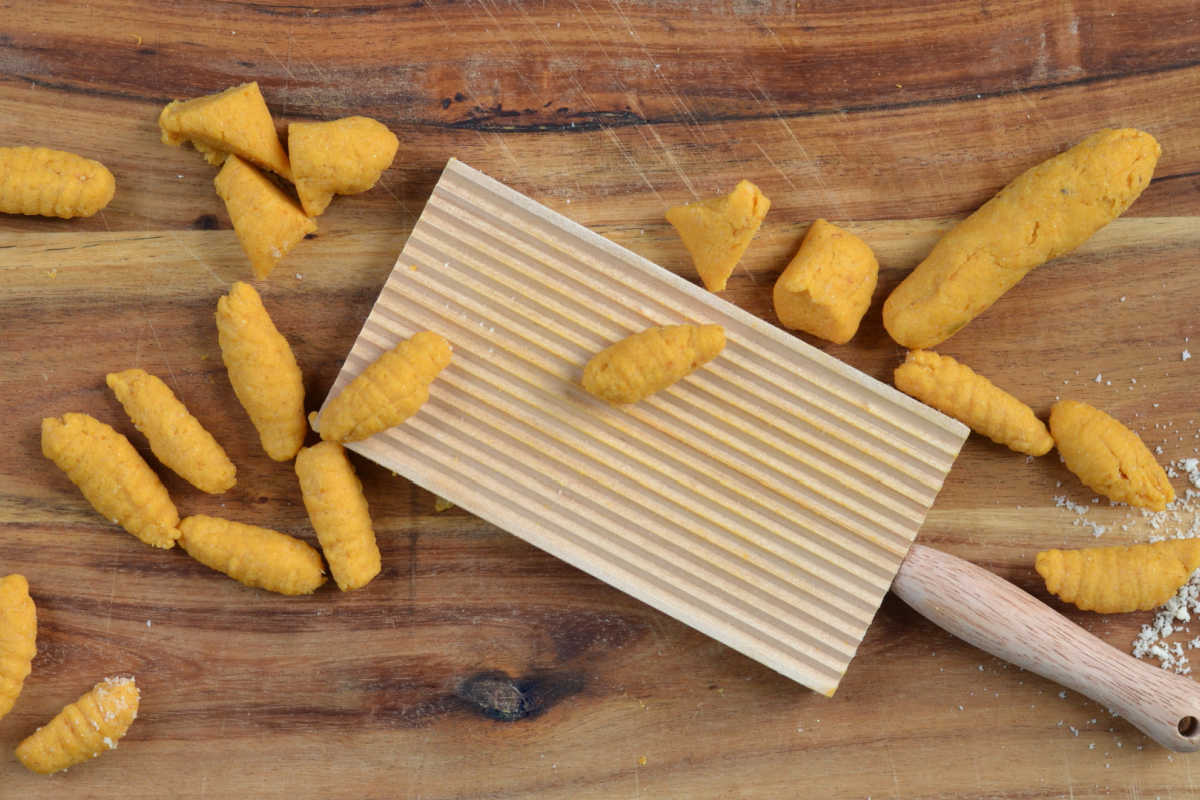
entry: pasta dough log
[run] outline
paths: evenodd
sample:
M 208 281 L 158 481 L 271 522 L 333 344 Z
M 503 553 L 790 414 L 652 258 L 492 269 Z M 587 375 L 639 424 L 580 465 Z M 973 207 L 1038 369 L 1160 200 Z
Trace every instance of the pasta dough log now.
M 273 460 L 286 461 L 293 458 L 302 445 L 306 430 L 304 411 L 304 390 L 301 372 L 287 340 L 278 331 L 269 316 L 257 291 L 249 284 L 238 282 L 218 302 L 216 320 L 222 357 L 235 393 L 258 432 L 264 449 Z
M 288 180 L 292 180 L 291 167 L 257 82 L 250 82 L 229 88 L 220 92 L 185 101 L 174 100 L 164 108 L 159 117 L 162 142 L 178 147 L 190 140 L 211 165 L 221 165 L 231 153 Z
M 810 227 L 793 259 L 776 281 L 773 292 L 774 309 L 782 325 L 790 329 L 798 329 L 838 344 L 844 344 L 853 338 L 869 306 L 878 279 L 878 262 L 868 245 L 856 236 L 822 219 L 817 219 Z
M 957 419 L 998 444 L 1002 444 L 1017 452 L 1037 456 L 1045 455 L 1054 446 L 1054 441 L 1046 427 L 1029 406 L 953 358 L 928 351 L 909 351 L 905 362 L 894 370 L 894 381 L 897 388 L 925 403 Z
M 256 278 L 260 280 L 267 278 L 279 260 L 309 233 L 317 231 L 316 223 L 310 218 L 277 186 L 254 168 L 236 156 L 231 155 L 214 180 L 217 193 L 225 204 L 241 246 L 250 260 Z
M 590 359 L 583 372 L 582 385 L 590 394 L 614 404 L 634 403 L 666 388 L 716 357 L 725 345 L 725 331 L 721 325 L 677 325 L 650 328 L 618 341 Z
M 88 692 L 61 710 L 51 721 L 21 742 L 16 749 L 16 757 L 27 769 L 40 774 L 51 774 L 84 762 L 118 746 L 117 741 L 123 737 L 137 716 L 141 695 L 132 677 L 109 677 L 98 683 Z
M 105 380 L 138 430 L 146 436 L 152 451 L 159 460 L 198 489 L 208 493 L 222 493 L 236 485 L 236 469 L 224 450 L 162 380 L 140 369 L 130 369 L 117 373 L 109 373 Z
M 374 186 L 382 174 L 391 164 L 398 148 L 398 139 L 385 125 L 371 118 L 355 116 L 331 121 L 310 123 L 291 123 L 288 127 L 288 145 L 296 188 L 305 213 L 311 216 L 321 215 L 335 194 L 345 195 L 365 192 Z
M 166 549 L 172 548 L 179 536 L 177 511 L 161 481 L 128 440 L 111 427 L 85 414 L 69 413 L 60 418 L 43 418 L 41 439 L 43 454 L 63 470 L 97 511 L 147 544 Z
M 106 207 L 115 193 L 115 180 L 111 172 L 101 163 L 72 153 L 37 147 L 0 147 L 0 212 L 13 214 L 36 215 L 64 218 L 89 217 Z
M 884 302 L 883 317 L 885 327 L 895 341 L 909 349 L 932 348 L 952 335 L 989 307 L 1033 269 L 1047 261 L 1071 251 L 1126 210 L 1149 183 L 1161 149 L 1152 136 L 1135 129 L 1103 130 L 1088 136 L 1071 149 L 1029 169 L 942 237 L 927 257 L 909 274 Z
M 29 593 L 28 583 L 22 575 L 12 574 L 0 579 L 0 720 L 11 710 L 21 691 L 24 681 L 31 672 L 31 663 L 36 654 L 36 607 Z
M 325 582 L 321 556 L 314 548 L 299 539 L 274 530 L 203 515 L 186 517 L 180 524 L 181 533 L 180 544 L 189 555 L 206 566 L 223 573 L 245 585 L 287 595 L 310 594 Z
M 333 577 L 342 592 L 360 588 L 370 582 L 381 570 L 381 558 L 362 486 L 342 446 L 336 442 L 324 441 L 298 452 L 295 465 L 304 503 Z
M 1036 557 L 1035 568 L 1044 581 L 1049 592 L 1083 610 L 1105 613 L 1120 613 L 1149 610 L 1163 604 L 1174 595 L 1200 565 L 1200 539 L 1169 540 L 1131 546 L 1094 547 L 1075 550 L 1051 550 L 1039 552 Z
M 725 289 L 728 278 L 746 250 L 769 210 L 770 202 L 752 182 L 742 179 L 730 194 L 667 209 L 666 216 L 668 221 L 676 230 L 691 256 L 703 283 L 709 291 L 717 292 Z
M 320 434 L 323 440 L 342 442 L 362 440 L 386 429 L 400 424 L 417 412 L 428 399 L 430 384 L 451 360 L 451 347 L 445 339 L 436 333 L 421 331 L 382 354 L 325 406 L 318 419 Z
M 1164 511 L 1167 504 L 1174 501 L 1175 493 L 1164 471 L 1137 434 L 1103 411 L 1078 401 L 1064 400 L 1053 405 L 1050 416 L 1050 430 L 1056 445 L 1068 468 L 1087 486 L 1113 500 L 1157 511 Z

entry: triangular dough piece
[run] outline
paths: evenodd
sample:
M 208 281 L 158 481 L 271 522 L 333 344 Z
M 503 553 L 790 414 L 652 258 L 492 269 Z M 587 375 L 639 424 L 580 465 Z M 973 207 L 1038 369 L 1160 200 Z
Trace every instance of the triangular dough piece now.
M 217 192 L 225 204 L 242 247 L 250 259 L 256 278 L 260 280 L 268 276 L 279 259 L 308 234 L 317 230 L 316 223 L 274 183 L 257 170 L 235 155 L 230 155 L 214 181 Z
M 355 116 L 326 122 L 291 123 L 288 128 L 288 143 L 294 180 L 301 203 L 306 213 L 314 217 L 324 212 L 334 194 L 354 194 L 364 192 L 373 187 L 383 172 L 390 166 L 398 148 L 398 139 L 385 125 L 371 118 Z
M 164 108 L 159 118 L 163 142 L 177 146 L 190 140 L 212 165 L 222 164 L 227 154 L 232 153 L 262 168 L 272 171 L 288 180 L 292 179 L 288 157 L 281 144 L 272 118 L 256 82 L 251 82 L 230 88 L 218 93 L 184 101 L 173 101 Z
M 753 183 L 743 179 L 730 194 L 668 209 L 665 217 L 674 226 L 690 254 L 705 287 L 712 292 L 725 290 L 727 280 L 757 231 L 770 206 L 770 202 Z

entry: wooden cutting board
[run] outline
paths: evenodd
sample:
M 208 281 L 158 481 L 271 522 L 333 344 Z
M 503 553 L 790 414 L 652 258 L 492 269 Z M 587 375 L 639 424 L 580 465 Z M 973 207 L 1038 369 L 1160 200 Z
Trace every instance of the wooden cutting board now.
M 816 216 L 847 225 L 875 248 L 882 266 L 880 290 L 856 340 L 823 351 L 885 382 L 903 355 L 879 325 L 880 302 L 953 216 L 967 214 L 1015 174 L 1099 127 L 1130 124 L 1152 132 L 1165 148 L 1153 182 L 1129 213 L 1075 254 L 1033 275 L 945 347 L 1045 413 L 1059 394 L 1105 406 L 1174 460 L 1198 447 L 1195 364 L 1180 354 L 1198 339 L 1197 219 L 1200 214 L 1200 23 L 1193 0 L 1159 0 L 1137 7 L 1100 3 L 895 2 L 887 5 L 790 2 L 620 0 L 245 3 L 73 1 L 0 10 L 0 143 L 35 143 L 85 153 L 113 169 L 119 192 L 100 216 L 72 221 L 0 217 L 0 410 L 6 447 L 0 463 L 0 569 L 27 573 L 42 611 L 41 651 L 18 707 L 0 722 L 0 796 L 346 798 L 779 798 L 1018 798 L 1191 797 L 1196 761 L 1156 749 L 1094 704 L 979 654 L 886 597 L 834 699 L 823 698 L 458 509 L 436 513 L 432 495 L 357 458 L 383 548 L 384 574 L 364 592 L 293 600 L 256 595 L 174 553 L 156 553 L 99 520 L 38 452 L 37 421 L 45 414 L 84 409 L 122 425 L 102 373 L 138 364 L 165 377 L 239 464 L 239 487 L 226 498 L 204 498 L 165 475 L 183 510 L 232 515 L 311 537 L 292 472 L 264 457 L 223 376 L 210 316 L 217 296 L 249 273 L 202 157 L 161 144 L 155 120 L 163 103 L 258 79 L 278 124 L 367 113 L 397 131 L 402 150 L 374 191 L 336 199 L 308 240 L 260 288 L 298 353 L 312 404 L 326 395 L 447 157 L 457 157 L 690 281 L 696 277 L 662 210 L 753 179 L 772 200 L 772 211 L 722 297 L 772 324 L 770 287 Z M 1037 548 L 1146 540 L 1145 522 L 1098 503 L 1084 519 L 1108 527 L 1099 541 L 1053 498 L 1089 505 L 1092 498 L 1052 456 L 1029 462 L 971 436 L 918 537 L 1046 597 L 1030 566 Z M 23 773 L 10 748 L 101 675 L 134 671 L 146 691 L 143 715 L 117 751 L 48 782 Z M 1115 646 L 1126 648 L 1150 614 L 1107 616 L 1070 615 Z

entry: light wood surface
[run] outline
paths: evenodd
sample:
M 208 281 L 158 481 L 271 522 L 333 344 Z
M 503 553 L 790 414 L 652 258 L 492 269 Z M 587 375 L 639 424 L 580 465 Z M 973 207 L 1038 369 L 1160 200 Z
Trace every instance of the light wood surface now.
M 903 356 L 878 321 L 881 301 L 946 227 L 1025 168 L 1106 124 L 1148 129 L 1165 148 L 1152 184 L 1127 214 L 1073 254 L 1038 270 L 942 348 L 1027 401 L 1043 416 L 1058 395 L 1092 402 L 1130 424 L 1165 461 L 1195 455 L 1197 364 L 1180 354 L 1197 341 L 1200 137 L 1196 52 L 1200 31 L 1193 3 L 912 3 L 879 10 L 869 4 L 574 2 L 270 5 L 89 3 L 11 4 L 0 10 L 0 139 L 77 151 L 107 163 L 118 179 L 114 203 L 91 220 L 0 219 L 0 404 L 8 446 L 0 466 L 0 570 L 27 574 L 40 612 L 39 654 L 21 700 L 0 723 L 0 797 L 638 797 L 1023 798 L 1192 797 L 1195 757 L 1170 754 L 1094 703 L 955 640 L 889 594 L 833 699 L 824 698 L 459 509 L 435 514 L 432 495 L 355 456 L 378 529 L 385 571 L 364 591 L 293 600 L 252 592 L 176 553 L 156 553 L 98 518 L 38 451 L 39 418 L 81 409 L 122 427 L 149 457 L 102 382 L 104 373 L 137 365 L 162 376 L 224 445 L 239 468 L 239 486 L 225 497 L 204 497 L 162 472 L 182 511 L 228 515 L 313 539 L 291 470 L 265 458 L 224 377 L 211 318 L 217 296 L 250 273 L 200 155 L 160 144 L 154 119 L 163 103 L 257 78 L 279 123 L 362 113 L 384 120 L 402 139 L 400 155 L 372 192 L 335 200 L 314 239 L 301 243 L 260 291 L 303 366 L 311 408 L 327 393 L 448 157 L 455 156 L 690 281 L 696 277 L 662 210 L 751 178 L 772 199 L 772 211 L 722 297 L 771 324 L 770 288 L 815 216 L 849 226 L 877 251 L 881 283 L 859 335 L 845 347 L 804 340 L 885 382 Z M 1085 518 L 1109 528 L 1098 541 L 1052 498 L 1090 505 L 1091 497 L 1052 455 L 1031 461 L 971 436 L 917 538 L 1049 599 L 1031 567 L 1037 549 L 1147 540 L 1146 521 L 1101 502 Z M 143 713 L 117 751 L 48 781 L 25 773 L 10 754 L 18 741 L 105 674 L 133 672 L 144 690 Z M 1069 617 L 1123 652 L 1151 614 L 1102 616 L 1066 610 Z

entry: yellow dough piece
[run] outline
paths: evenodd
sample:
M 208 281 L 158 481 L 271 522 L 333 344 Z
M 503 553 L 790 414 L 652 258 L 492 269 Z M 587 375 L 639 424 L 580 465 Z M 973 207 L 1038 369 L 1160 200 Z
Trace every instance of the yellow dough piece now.
M 671 208 L 666 211 L 666 218 L 675 228 L 688 251 L 706 288 L 713 292 L 724 291 L 729 276 L 749 245 L 770 207 L 770 202 L 753 183 L 742 179 L 730 194 Z
M 140 369 L 130 369 L 117 373 L 109 373 L 105 380 L 138 430 L 145 435 L 155 456 L 164 464 L 197 488 L 208 493 L 221 493 L 236 485 L 236 469 L 223 449 L 161 379 Z
M 301 372 L 287 340 L 278 331 L 269 316 L 257 291 L 248 284 L 236 281 L 228 294 L 218 301 L 216 320 L 222 357 L 235 393 L 258 432 L 264 449 L 273 460 L 286 461 L 293 458 L 302 445 L 306 430 L 304 411 L 304 390 Z
M 1040 456 L 1050 451 L 1055 443 L 1046 427 L 1029 406 L 961 363 L 932 351 L 909 351 L 905 362 L 894 371 L 894 384 L 902 391 L 962 422 L 978 433 L 1019 453 Z
M 775 283 L 773 297 L 775 311 L 783 327 L 801 330 L 839 344 L 847 343 L 854 335 L 869 306 L 878 279 L 878 262 L 868 245 L 856 236 L 822 219 L 818 219 L 810 226 L 797 253 Z
M 30 595 L 27 581 L 21 574 L 11 574 L 0 580 L 0 720 L 12 709 L 21 691 L 24 681 L 31 672 L 31 663 L 36 654 L 36 607 Z
M 50 774 L 84 762 L 118 746 L 117 741 L 123 737 L 137 716 L 141 695 L 133 677 L 110 677 L 96 684 L 93 689 L 62 709 L 51 721 L 21 742 L 16 749 L 16 757 L 27 769 L 40 774 Z
M 196 515 L 182 519 L 180 545 L 189 555 L 201 563 L 230 577 L 245 585 L 287 595 L 311 594 L 326 581 L 321 556 L 315 549 L 301 540 L 275 530 L 203 515 Z
M 421 331 L 383 354 L 345 387 L 339 394 L 327 403 L 318 420 L 320 436 L 327 441 L 348 442 L 361 440 L 386 429 L 400 424 L 417 412 L 428 399 L 430 384 L 451 360 L 451 347 L 445 339 L 436 333 Z
M 314 217 L 324 212 L 335 193 L 344 195 L 365 192 L 374 186 L 382 174 L 391 164 L 398 148 L 398 139 L 386 126 L 370 117 L 354 116 L 331 121 L 292 123 L 288 125 L 288 144 L 295 185 L 305 213 Z
M 4 213 L 68 218 L 92 216 L 109 204 L 115 192 L 115 178 L 102 163 L 71 153 L 39 147 L 14 147 L 0 147 L 0 212 Z
M 82 413 L 67 413 L 61 419 L 47 418 L 42 420 L 41 439 L 43 455 L 53 461 L 70 479 L 99 513 L 149 545 L 165 549 L 171 548 L 179 536 L 177 511 L 161 481 L 125 436 L 108 425 Z
M 342 446 L 336 442 L 324 441 L 298 452 L 295 465 L 304 503 L 332 575 L 340 590 L 347 591 L 360 588 L 370 582 L 381 570 L 381 558 L 362 486 Z
M 316 223 L 277 186 L 261 173 L 236 156 L 230 156 L 214 180 L 217 193 L 224 202 L 243 250 L 249 258 L 256 278 L 262 280 L 269 276 L 278 261 L 309 233 L 317 231 Z
M 716 357 L 725 345 L 725 331 L 721 325 L 676 325 L 650 328 L 618 341 L 590 359 L 584 369 L 582 385 L 590 394 L 614 404 L 634 403 L 664 389 Z
M 162 142 L 179 147 L 186 141 L 191 141 L 198 151 L 202 152 L 210 164 L 221 165 L 231 153 L 288 179 L 292 179 L 288 157 L 280 141 L 273 121 L 256 81 L 229 88 L 221 92 L 184 101 L 175 100 L 164 108 L 159 117 Z
M 1050 550 L 1037 553 L 1034 567 L 1045 582 L 1049 592 L 1081 609 L 1105 613 L 1119 613 L 1148 610 L 1163 604 L 1174 595 L 1200 565 L 1200 539 L 1184 539 L 1129 546 L 1096 547 L 1076 550 Z
M 1082 402 L 1063 399 L 1052 407 L 1049 426 L 1056 445 L 1067 466 L 1086 486 L 1115 501 L 1159 511 L 1175 500 L 1175 493 L 1164 471 L 1137 434 L 1106 413 Z
M 993 304 L 1031 270 L 1049 260 L 1074 250 L 1096 231 L 1124 212 L 1147 186 L 1162 149 L 1151 135 L 1134 129 L 1102 130 L 1090 135 L 1069 150 L 1029 169 L 942 237 L 930 253 L 886 299 L 883 310 L 884 326 L 895 341 L 909 349 L 930 348 L 944 341 Z

